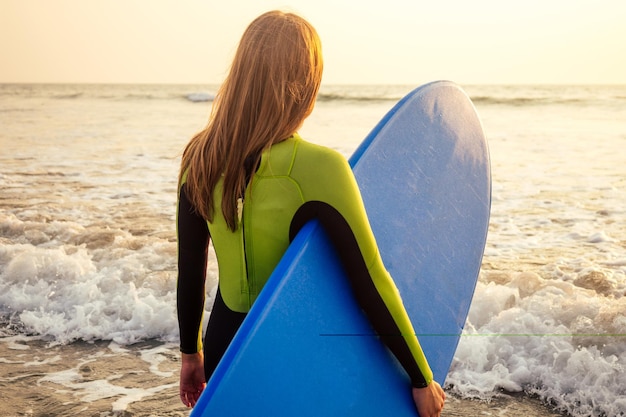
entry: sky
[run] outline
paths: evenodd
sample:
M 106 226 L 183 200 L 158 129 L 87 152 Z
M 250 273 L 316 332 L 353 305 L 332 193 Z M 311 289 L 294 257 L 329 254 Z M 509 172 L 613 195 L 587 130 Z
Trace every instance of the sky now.
M 437 79 L 446 79 L 465 84 L 626 84 L 626 1 L 620 0 L 287 0 L 0 0 L 0 83 L 161 83 L 216 84 L 223 80 L 241 35 L 250 21 L 265 11 L 279 9 L 299 13 L 315 26 L 322 40 L 325 65 L 323 82 L 330 84 L 419 84 Z

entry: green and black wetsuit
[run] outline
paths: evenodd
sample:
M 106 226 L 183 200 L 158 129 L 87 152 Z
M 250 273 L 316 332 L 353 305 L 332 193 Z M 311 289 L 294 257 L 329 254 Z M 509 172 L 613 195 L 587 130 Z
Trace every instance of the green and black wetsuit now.
M 185 194 L 185 176 L 179 190 L 178 225 L 179 253 L 178 310 L 182 353 L 195 353 L 201 349 L 202 315 L 204 300 L 204 282 L 208 241 L 212 239 L 218 262 L 219 274 L 219 289 L 205 338 L 205 371 L 209 377 L 235 332 L 298 230 L 311 218 L 319 219 L 335 245 L 347 271 L 358 302 L 369 318 L 375 330 L 405 368 L 414 387 L 424 387 L 432 381 L 432 373 L 420 346 L 395 284 L 384 266 L 371 230 L 355 178 L 345 158 L 336 151 L 304 141 L 297 134 L 271 147 L 263 153 L 257 170 L 240 203 L 239 226 L 235 232 L 228 229 L 220 209 L 215 210 L 213 222 L 207 223 L 195 214 Z M 215 189 L 216 207 L 221 207 L 221 181 Z

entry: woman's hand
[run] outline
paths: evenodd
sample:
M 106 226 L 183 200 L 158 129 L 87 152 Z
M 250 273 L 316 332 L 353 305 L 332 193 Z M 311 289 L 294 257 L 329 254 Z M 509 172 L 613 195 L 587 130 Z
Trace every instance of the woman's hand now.
M 180 398 L 184 405 L 188 407 L 194 407 L 206 385 L 204 371 L 204 362 L 202 352 L 192 354 L 182 354 L 182 362 L 180 376 Z
M 446 395 L 442 388 L 436 381 L 432 381 L 426 388 L 412 388 L 413 399 L 418 411 L 420 417 L 440 417 L 443 408 Z

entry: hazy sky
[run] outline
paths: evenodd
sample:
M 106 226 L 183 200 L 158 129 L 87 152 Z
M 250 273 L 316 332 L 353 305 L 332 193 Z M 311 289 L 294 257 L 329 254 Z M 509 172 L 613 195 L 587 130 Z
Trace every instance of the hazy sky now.
M 324 83 L 398 83 L 418 84 L 436 79 L 447 79 L 462 83 L 575 83 L 626 84 L 626 0 L 620 0 L 344 0 L 0 0 L 0 82 L 211 83 L 219 83 L 223 78 L 242 32 L 253 18 L 265 11 L 278 8 L 297 12 L 309 20 L 317 29 L 322 39 L 325 61 Z

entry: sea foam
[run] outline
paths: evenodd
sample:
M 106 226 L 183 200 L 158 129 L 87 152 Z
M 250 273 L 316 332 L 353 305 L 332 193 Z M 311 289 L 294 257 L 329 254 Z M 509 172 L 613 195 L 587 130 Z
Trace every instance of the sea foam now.
M 494 281 L 485 273 L 477 287 L 464 335 L 460 341 L 447 383 L 449 388 L 463 396 L 489 399 L 501 390 L 535 394 L 573 416 L 619 415 L 626 412 L 626 403 L 620 399 L 626 397 L 626 320 L 623 314 L 626 309 L 626 298 L 607 297 L 591 289 L 581 288 L 572 283 L 541 278 L 538 274 L 521 273 L 503 278 L 501 274 L 494 274 Z
M 159 338 L 168 341 L 178 338 L 176 318 L 175 274 L 163 266 L 164 261 L 170 265 L 175 256 L 175 243 L 158 239 L 142 240 L 122 231 L 117 231 L 114 237 L 104 239 L 108 244 L 97 243 L 89 250 L 90 243 L 102 240 L 102 236 L 94 236 L 94 240 L 76 245 L 58 243 L 57 238 L 69 241 L 85 232 L 79 225 L 58 223 L 39 228 L 38 233 L 23 234 L 25 240 L 33 237 L 38 241 L 44 241 L 55 235 L 54 239 L 36 246 L 31 243 L 4 245 L 0 248 L 0 302 L 4 314 L 19 322 L 26 332 L 51 337 L 56 343 L 66 343 L 78 340 L 113 340 L 123 345 L 151 338 Z M 26 226 L 12 216 L 0 216 L 0 227 L 22 229 Z

